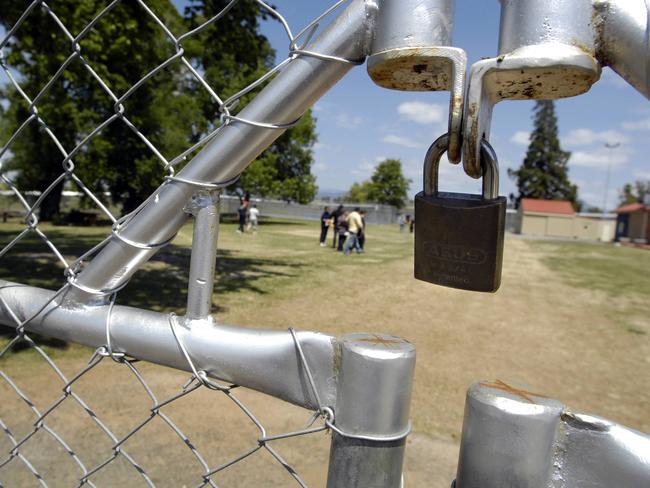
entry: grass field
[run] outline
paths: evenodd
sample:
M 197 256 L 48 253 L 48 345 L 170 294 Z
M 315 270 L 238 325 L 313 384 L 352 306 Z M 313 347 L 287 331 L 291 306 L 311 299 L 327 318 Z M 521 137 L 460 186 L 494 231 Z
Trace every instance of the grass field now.
M 412 411 L 414 431 L 408 442 L 406 472 L 407 486 L 448 486 L 453 478 L 466 389 L 474 380 L 497 379 L 531 386 L 535 391 L 557 398 L 575 409 L 596 413 L 639 430 L 650 433 L 650 252 L 606 245 L 553 241 L 533 241 L 510 236 L 506 239 L 502 288 L 492 296 L 435 287 L 412 279 L 412 236 L 387 225 L 368 228 L 367 254 L 347 257 L 317 245 L 317 223 L 264 222 L 257 235 L 238 235 L 233 224 L 221 227 L 214 309 L 219 322 L 244 326 L 317 330 L 337 335 L 358 331 L 383 332 L 403 337 L 415 343 L 418 353 Z M 256 434 L 219 393 L 199 391 L 169 408 L 169 415 L 180 421 L 211 465 L 250 444 Z M 164 311 L 183 312 L 192 228 L 184 227 L 172 247 L 159 253 L 118 297 L 118 303 Z M 120 366 L 105 362 L 77 387 L 116 432 L 126 433 L 137 419 L 147 415 L 147 403 L 140 387 Z M 125 445 L 161 486 L 194 486 L 200 478 L 181 442 L 159 423 L 154 422 Z M 41 243 L 32 239 L 0 261 L 0 277 L 52 288 L 60 284 L 61 270 Z M 24 387 L 39 408 L 46 408 L 61 388 L 33 352 L 20 352 L 0 361 L 2 369 Z M 323 435 L 282 442 L 278 447 L 312 486 L 324 486 L 327 439 Z M 221 486 L 291 486 L 289 477 L 264 454 L 228 469 L 217 479 Z M 92 426 L 82 421 L 77 407 L 64 405 L 51 420 L 67 439 L 77 437 L 75 450 L 98 462 L 110 443 L 92 440 Z M 306 416 L 299 410 L 250 391 L 241 393 L 272 433 L 300 427 Z M 66 255 L 74 256 L 107 234 L 106 228 L 44 228 Z M 50 486 L 69 486 L 61 465 L 73 466 L 64 453 L 31 447 L 29 442 L 24 451 L 55 482 Z M 29 432 L 32 413 L 0 382 L 0 418 L 20 432 Z M 91 352 L 82 347 L 50 343 L 46 349 L 68 375 L 82 367 Z M 177 391 L 186 375 L 144 364 L 143 374 L 161 396 Z M 117 463 L 99 474 L 98 486 L 139 486 L 140 480 L 129 467 Z M 15 460 L 0 471 L 0 486 L 35 486 Z M 0 225 L 0 239 L 6 243 L 18 226 Z M 0 453 L 6 453 L 11 446 L 5 437 L 0 438 Z

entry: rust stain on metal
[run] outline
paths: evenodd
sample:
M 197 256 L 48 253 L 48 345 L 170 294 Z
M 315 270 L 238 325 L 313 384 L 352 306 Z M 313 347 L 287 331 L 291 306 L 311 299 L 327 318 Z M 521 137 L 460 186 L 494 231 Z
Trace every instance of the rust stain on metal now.
M 496 380 L 495 382 L 491 383 L 479 383 L 479 385 L 489 388 L 501 390 L 524 399 L 525 400 L 532 404 L 537 404 L 531 397 L 535 397 L 548 399 L 549 397 L 536 393 L 531 392 L 526 390 L 515 388 L 500 380 Z
M 427 64 L 417 64 L 412 67 L 412 68 L 415 73 L 420 74 L 427 71 Z
M 595 1 L 591 21 L 595 34 L 595 48 L 596 56 L 599 58 L 603 65 L 611 65 L 610 61 L 608 58 L 608 49 L 606 48 L 605 37 L 605 32 L 606 18 L 609 14 L 610 6 L 609 2 L 603 2 Z
M 413 91 L 437 91 L 448 90 L 450 86 L 448 63 L 448 58 L 436 48 L 399 48 L 374 54 L 368 60 L 367 70 L 372 80 L 379 86 L 391 89 Z

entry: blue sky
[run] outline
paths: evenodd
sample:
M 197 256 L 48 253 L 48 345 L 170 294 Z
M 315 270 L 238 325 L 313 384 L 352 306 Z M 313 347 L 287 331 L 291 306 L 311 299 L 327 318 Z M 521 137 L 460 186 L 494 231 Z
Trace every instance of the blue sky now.
M 315 105 L 319 141 L 316 146 L 314 171 L 320 188 L 326 190 L 347 190 L 352 183 L 369 177 L 378 161 L 388 157 L 401 159 L 406 176 L 413 180 L 411 187 L 412 195 L 420 190 L 423 157 L 429 144 L 446 129 L 448 93 L 397 92 L 379 88 L 367 76 L 365 66 L 355 68 Z M 579 187 L 579 196 L 590 205 L 602 206 L 609 153 L 604 144 L 617 142 L 622 145 L 611 153 L 612 167 L 607 206 L 612 209 L 617 200 L 618 190 L 624 183 L 638 179 L 650 179 L 650 103 L 607 68 L 601 79 L 588 93 L 576 98 L 559 100 L 556 105 L 563 148 L 572 152 L 570 163 L 570 177 Z M 494 112 L 491 141 L 498 154 L 501 168 L 501 193 L 506 195 L 516 188 L 507 176 L 506 169 L 519 167 L 527 147 L 527 136 L 532 127 L 531 112 L 534 101 L 506 101 L 497 105 Z M 499 3 L 495 0 L 459 0 L 456 7 L 454 45 L 467 51 L 470 64 L 482 57 L 496 56 L 498 41 Z M 296 32 L 332 4 L 329 0 L 296 1 L 276 0 L 274 4 Z M 479 191 L 479 183 L 465 176 L 460 167 L 445 164 L 441 171 L 441 189 L 456 191 Z M 264 31 L 282 58 L 287 50 L 287 40 L 277 22 L 264 25 Z M 183 0 L 176 0 L 177 6 L 183 6 Z

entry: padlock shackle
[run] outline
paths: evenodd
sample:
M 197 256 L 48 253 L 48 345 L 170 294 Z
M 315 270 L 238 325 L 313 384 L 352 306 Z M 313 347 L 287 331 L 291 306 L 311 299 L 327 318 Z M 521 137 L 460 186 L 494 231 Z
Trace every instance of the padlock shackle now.
M 444 134 L 434 141 L 427 151 L 424 163 L 424 174 L 423 183 L 424 193 L 430 196 L 438 193 L 440 159 L 447 150 L 449 139 L 449 134 Z M 483 174 L 482 185 L 482 191 L 484 199 L 493 199 L 499 197 L 499 170 L 497 157 L 495 152 L 489 142 L 484 139 L 481 142 L 481 165 Z
M 499 167 L 496 153 L 493 148 L 487 140 L 483 139 L 481 141 L 481 165 L 483 174 L 482 183 L 482 194 L 485 199 L 493 199 L 499 197 Z

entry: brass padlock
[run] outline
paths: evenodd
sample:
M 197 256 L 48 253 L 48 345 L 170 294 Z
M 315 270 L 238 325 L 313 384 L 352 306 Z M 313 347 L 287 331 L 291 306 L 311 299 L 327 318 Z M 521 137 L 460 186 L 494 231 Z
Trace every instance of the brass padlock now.
M 494 292 L 500 287 L 507 198 L 498 196 L 498 161 L 494 151 L 487 141 L 482 141 L 481 152 L 481 161 L 483 169 L 483 195 L 438 192 L 438 172 L 440 160 L 447 148 L 448 138 L 446 134 L 436 140 L 429 149 L 425 158 L 424 173 L 424 190 L 415 196 L 415 218 L 417 223 L 415 235 L 415 278 L 439 285 L 473 291 Z

